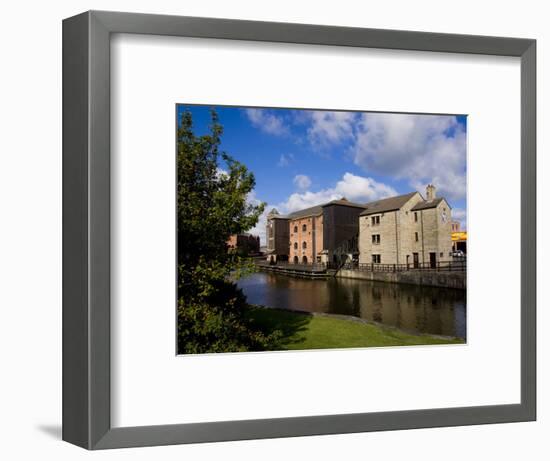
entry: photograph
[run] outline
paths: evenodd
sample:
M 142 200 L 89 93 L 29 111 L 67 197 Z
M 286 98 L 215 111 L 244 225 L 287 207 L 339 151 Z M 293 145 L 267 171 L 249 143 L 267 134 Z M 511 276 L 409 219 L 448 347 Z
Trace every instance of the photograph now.
M 177 354 L 303 350 L 453 344 L 466 344 L 467 190 L 467 116 L 459 115 L 420 114 L 177 104 Z

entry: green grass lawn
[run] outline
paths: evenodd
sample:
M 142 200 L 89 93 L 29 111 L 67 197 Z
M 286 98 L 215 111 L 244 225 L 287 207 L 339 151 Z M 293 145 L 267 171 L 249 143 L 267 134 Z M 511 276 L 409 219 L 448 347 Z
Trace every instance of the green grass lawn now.
M 408 334 L 397 329 L 357 321 L 338 318 L 254 306 L 249 309 L 249 317 L 265 331 L 281 330 L 282 334 L 277 347 L 272 350 L 295 350 L 358 347 L 369 347 L 444 344 L 459 344 L 465 342 L 460 339 L 450 339 L 436 336 Z

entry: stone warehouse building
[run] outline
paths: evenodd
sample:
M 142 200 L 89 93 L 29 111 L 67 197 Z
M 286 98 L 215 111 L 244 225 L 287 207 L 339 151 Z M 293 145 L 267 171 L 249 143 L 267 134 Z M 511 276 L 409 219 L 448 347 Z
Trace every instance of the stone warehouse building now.
M 359 214 L 366 208 L 362 205 L 353 203 L 344 198 L 298 211 L 285 216 L 281 215 L 274 209 L 268 216 L 267 229 L 268 255 L 268 262 L 287 261 L 294 263 L 307 264 L 314 263 L 339 262 L 345 255 L 346 259 L 358 251 L 357 241 L 359 230 Z
M 366 264 L 409 264 L 412 268 L 421 265 L 435 267 L 439 261 L 452 261 L 451 222 L 451 208 L 444 198 L 436 198 L 436 188 L 431 184 L 427 186 L 425 200 L 418 191 L 365 204 L 365 210 L 361 213 L 359 221 L 359 263 Z

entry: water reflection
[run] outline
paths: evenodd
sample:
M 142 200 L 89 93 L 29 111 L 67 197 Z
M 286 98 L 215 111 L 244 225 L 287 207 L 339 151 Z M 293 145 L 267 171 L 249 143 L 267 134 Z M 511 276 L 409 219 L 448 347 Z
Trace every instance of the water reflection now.
M 247 296 L 250 303 L 271 307 L 356 316 L 406 330 L 418 332 L 466 338 L 466 292 L 461 290 L 336 278 L 325 280 L 314 280 L 294 278 L 272 273 L 257 272 L 237 282 Z

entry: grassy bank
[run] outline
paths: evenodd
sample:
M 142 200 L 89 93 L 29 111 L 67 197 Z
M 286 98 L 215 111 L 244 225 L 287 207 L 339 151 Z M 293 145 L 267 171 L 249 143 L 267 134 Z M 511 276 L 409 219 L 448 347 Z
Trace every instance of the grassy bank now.
M 456 344 L 465 342 L 460 339 L 451 339 L 434 336 L 409 334 L 393 328 L 346 319 L 295 312 L 254 306 L 249 309 L 249 317 L 265 331 L 281 330 L 282 334 L 277 347 L 273 350 L 295 350 L 358 347 L 370 347 L 441 344 Z

